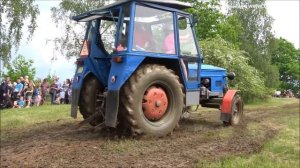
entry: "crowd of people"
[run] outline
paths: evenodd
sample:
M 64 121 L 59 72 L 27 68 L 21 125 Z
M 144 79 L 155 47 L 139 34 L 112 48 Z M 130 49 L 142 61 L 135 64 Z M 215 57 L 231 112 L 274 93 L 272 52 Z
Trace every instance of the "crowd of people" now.
M 289 98 L 293 98 L 294 96 L 294 94 L 292 90 L 287 90 L 279 91 L 281 90 L 276 90 L 273 95 L 273 97 L 280 97 Z
M 72 92 L 71 87 L 72 81 L 69 79 L 67 79 L 61 84 L 58 77 L 54 78 L 53 82 L 49 83 L 47 77 L 43 80 L 38 80 L 36 81 L 30 80 L 28 76 L 24 76 L 26 77 L 21 77 L 16 80 L 18 81 L 13 81 L 7 76 L 0 86 L 0 108 L 28 108 L 32 106 L 39 106 L 44 104 L 47 99 L 48 95 L 50 95 L 51 99 L 50 98 L 51 104 L 69 104 L 71 98 Z

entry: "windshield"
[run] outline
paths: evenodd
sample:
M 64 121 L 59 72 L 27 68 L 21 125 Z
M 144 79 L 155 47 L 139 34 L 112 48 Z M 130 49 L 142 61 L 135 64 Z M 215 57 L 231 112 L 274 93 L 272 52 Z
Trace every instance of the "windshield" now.
M 174 30 L 173 18 L 173 14 L 170 12 L 137 5 L 136 7 L 136 11 L 134 27 L 133 42 L 133 51 L 142 51 L 160 53 L 175 54 Z

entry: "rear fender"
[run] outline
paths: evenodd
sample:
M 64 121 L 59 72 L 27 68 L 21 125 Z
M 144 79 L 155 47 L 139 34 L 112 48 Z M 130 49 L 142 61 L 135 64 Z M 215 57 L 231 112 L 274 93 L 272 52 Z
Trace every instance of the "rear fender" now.
M 119 104 L 120 90 L 125 83 L 132 75 L 138 68 L 145 58 L 146 57 L 138 56 L 124 56 L 122 62 L 120 63 L 112 62 L 111 67 L 111 68 L 108 80 L 108 92 L 106 102 L 106 104 L 105 125 L 109 127 L 116 127 L 117 125 L 117 120 Z
M 72 97 L 71 104 L 72 102 L 71 109 L 71 115 L 73 118 L 77 118 L 78 104 L 78 103 L 80 96 L 80 92 L 86 78 L 90 76 L 91 75 L 95 76 L 104 86 L 106 85 L 108 76 L 108 70 L 107 71 L 104 69 L 108 69 L 108 62 L 107 59 L 95 59 L 91 57 L 89 57 L 81 60 L 83 61 L 83 66 L 77 66 L 75 75 L 72 84 Z
M 232 102 L 234 97 L 238 92 L 239 94 L 239 90 L 228 90 L 225 95 L 222 102 L 221 109 L 221 120 L 227 122 L 229 122 L 231 116 L 231 112 Z
M 77 73 L 75 74 L 72 85 L 71 108 L 71 117 L 76 118 L 77 118 L 78 106 L 78 104 L 80 96 L 80 92 L 83 84 L 86 78 L 94 74 L 86 67 L 84 67 L 84 69 L 82 73 Z M 75 71 L 77 72 L 77 70 Z

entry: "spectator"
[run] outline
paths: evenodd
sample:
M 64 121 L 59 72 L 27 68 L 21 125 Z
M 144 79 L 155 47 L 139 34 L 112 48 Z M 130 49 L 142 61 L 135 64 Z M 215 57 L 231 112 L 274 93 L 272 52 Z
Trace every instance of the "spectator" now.
M 26 103 L 25 102 L 23 96 L 21 96 L 20 99 L 14 102 L 14 108 L 24 108 Z
M 49 85 L 48 80 L 46 77 L 43 81 L 43 83 L 41 85 L 41 104 L 40 102 L 41 105 L 44 104 L 44 103 L 46 99 L 46 97 L 48 93 Z
M 14 87 L 10 79 L 8 82 L 8 98 L 11 99 L 12 98 L 13 90 L 14 92 Z
M 0 86 L 0 103 L 1 107 L 2 107 L 6 108 L 11 106 L 11 104 L 9 96 L 9 88 L 10 90 L 8 83 L 9 85 L 10 77 L 7 76 L 4 82 L 2 82 L 2 84 Z
M 17 84 L 16 82 L 13 82 L 13 88 L 14 90 Z
M 61 104 L 65 103 L 65 99 L 67 87 L 66 81 L 64 81 L 64 85 L 63 83 L 61 90 L 60 88 L 61 92 L 60 90 L 60 96 L 59 94 L 60 98 L 60 102 Z
M 71 80 L 70 79 L 66 79 L 65 88 L 65 104 L 69 104 L 70 100 L 71 93 L 70 89 L 71 91 Z
M 24 81 L 23 89 L 21 94 L 24 98 L 25 97 L 26 100 L 26 97 L 25 93 L 27 92 L 29 85 L 29 81 L 30 80 L 26 79 Z
M 51 100 L 51 104 L 55 104 L 56 96 L 56 95 L 58 91 L 58 86 L 57 82 L 58 84 L 58 79 L 56 78 L 50 86 L 50 90 Z
M 13 96 L 13 100 L 16 101 L 17 100 L 20 95 L 21 97 L 21 92 L 23 88 L 23 84 L 22 84 L 20 79 L 17 79 L 17 84 L 14 90 Z
M 56 95 L 56 97 L 54 103 L 55 104 L 61 104 L 62 98 L 61 99 L 61 94 L 60 93 L 62 92 L 58 92 Z
M 59 81 L 59 77 L 56 77 L 55 81 L 56 85 L 57 83 L 58 89 L 61 89 L 62 86 L 60 82 Z
M 29 86 L 28 84 L 28 89 L 27 89 L 25 94 L 26 96 L 27 104 L 26 108 L 29 108 L 31 104 L 32 100 L 32 97 L 34 89 L 34 85 L 33 81 L 30 81 Z
M 25 81 L 23 77 L 21 75 L 20 80 L 24 87 L 25 84 Z
M 34 103 L 36 106 L 40 106 L 41 100 L 42 99 L 41 94 L 41 89 L 42 91 L 41 87 L 42 89 L 41 85 L 41 81 L 38 81 L 38 83 L 36 87 L 35 86 L 33 94 L 34 98 Z

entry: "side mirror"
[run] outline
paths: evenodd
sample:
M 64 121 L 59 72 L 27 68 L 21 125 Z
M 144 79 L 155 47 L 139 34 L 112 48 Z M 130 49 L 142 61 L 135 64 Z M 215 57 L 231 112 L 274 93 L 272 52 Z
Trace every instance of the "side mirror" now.
M 200 19 L 198 15 L 193 15 L 192 18 L 192 26 L 194 26 L 198 23 Z
M 179 29 L 180 30 L 185 30 L 187 27 L 187 23 L 188 25 L 186 17 L 181 17 L 178 19 Z
M 231 72 L 227 74 L 227 77 L 229 80 L 233 80 L 235 77 L 236 76 L 234 72 Z

